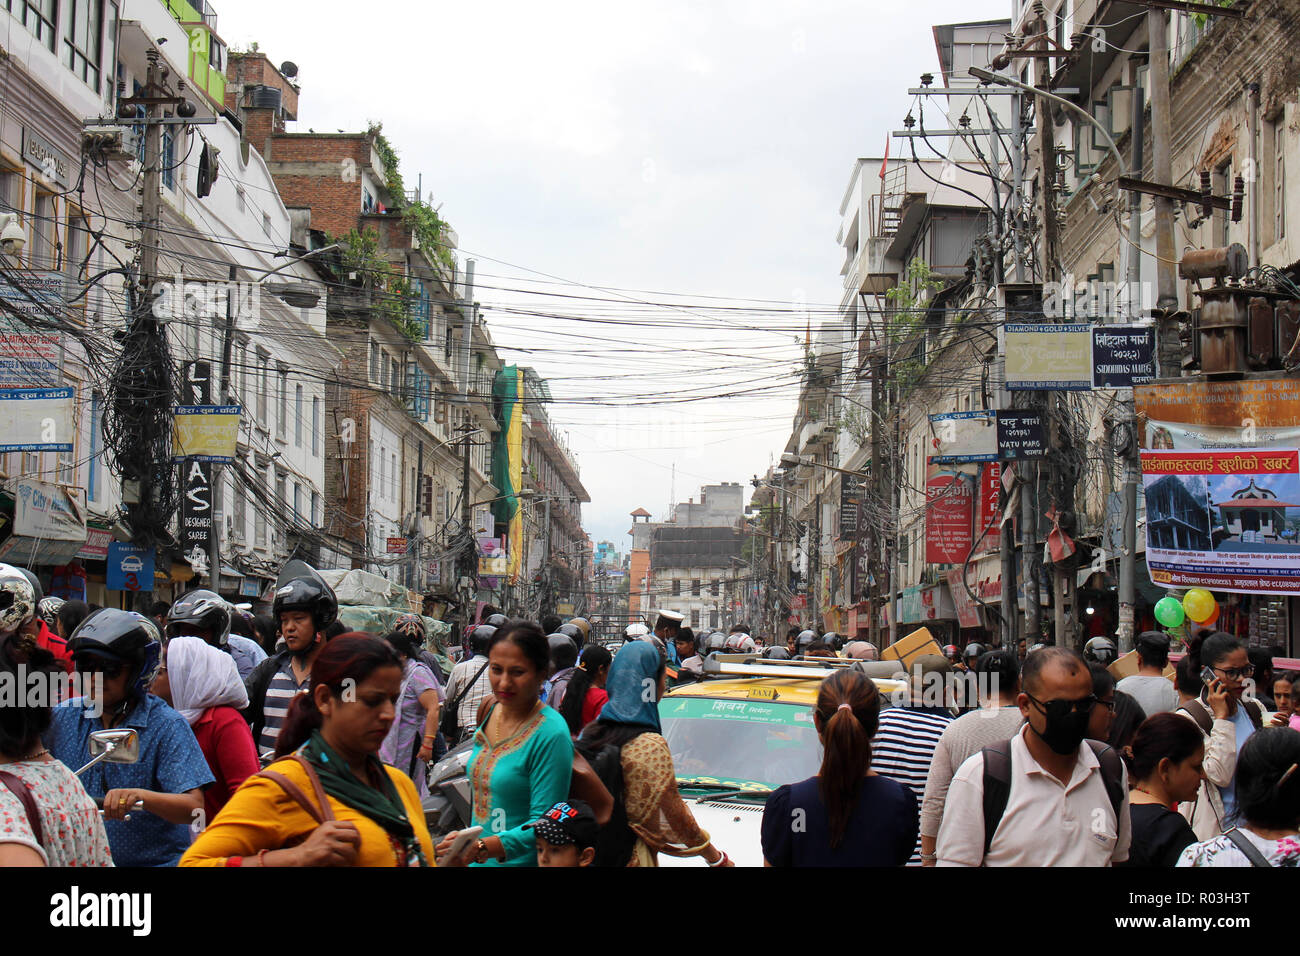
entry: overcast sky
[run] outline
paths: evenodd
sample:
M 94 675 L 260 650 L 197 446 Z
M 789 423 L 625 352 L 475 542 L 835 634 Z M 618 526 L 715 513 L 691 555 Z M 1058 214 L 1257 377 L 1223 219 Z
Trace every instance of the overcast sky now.
M 658 518 L 705 483 L 748 480 L 781 454 L 792 423 L 804 329 L 830 316 L 841 297 L 838 207 L 856 156 L 881 156 L 887 132 L 899 126 L 921 72 L 938 71 L 932 25 L 1010 16 L 1010 0 L 731 2 L 461 3 L 216 1 L 219 33 L 237 48 L 255 41 L 274 62 L 295 61 L 301 86 L 298 131 L 353 131 L 379 120 L 398 152 L 408 189 L 423 175 L 423 189 L 459 234 L 462 258 L 477 259 L 479 301 L 503 360 L 532 366 L 553 384 L 552 420 L 567 432 L 592 503 L 583 510 L 588 533 L 626 552 L 631 511 L 643 505 Z

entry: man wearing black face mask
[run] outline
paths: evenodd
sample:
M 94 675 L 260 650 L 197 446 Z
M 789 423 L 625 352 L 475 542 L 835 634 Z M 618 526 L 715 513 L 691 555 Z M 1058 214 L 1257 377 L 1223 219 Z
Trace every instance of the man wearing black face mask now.
M 1085 740 L 1090 712 L 1096 704 L 1089 671 L 1079 654 L 1061 647 L 1047 647 L 1026 658 L 1017 703 L 1027 725 L 1007 742 L 990 746 L 966 760 L 952 779 L 937 843 L 938 866 L 1108 866 L 1128 858 L 1130 835 L 1126 772 L 1116 752 L 1100 742 Z

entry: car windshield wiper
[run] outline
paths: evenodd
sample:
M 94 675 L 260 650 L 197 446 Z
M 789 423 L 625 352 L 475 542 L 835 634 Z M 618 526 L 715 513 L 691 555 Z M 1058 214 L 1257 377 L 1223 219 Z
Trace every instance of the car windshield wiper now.
M 679 788 L 700 789 L 715 791 L 696 800 L 697 803 L 704 803 L 736 796 L 750 796 L 766 799 L 773 791 L 769 789 L 749 789 L 738 787 L 732 784 L 723 784 L 711 782 L 698 782 L 686 781 L 677 783 Z

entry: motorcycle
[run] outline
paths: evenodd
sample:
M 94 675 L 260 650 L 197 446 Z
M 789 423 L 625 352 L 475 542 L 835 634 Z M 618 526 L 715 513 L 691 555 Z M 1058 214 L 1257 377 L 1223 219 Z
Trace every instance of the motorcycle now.
M 435 845 L 448 833 L 468 827 L 472 821 L 472 798 L 468 770 L 468 763 L 474 744 L 472 737 L 450 749 L 428 772 L 429 795 L 421 802 L 426 822 Z

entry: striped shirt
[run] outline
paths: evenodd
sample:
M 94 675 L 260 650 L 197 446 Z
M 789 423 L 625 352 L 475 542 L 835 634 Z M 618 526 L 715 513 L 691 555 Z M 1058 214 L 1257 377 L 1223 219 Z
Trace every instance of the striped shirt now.
M 872 742 L 872 756 L 871 769 L 910 788 L 916 798 L 918 808 L 922 801 L 930 765 L 939 740 L 945 729 L 954 719 L 946 709 L 895 707 L 880 713 L 878 732 Z M 920 836 L 919 831 L 913 854 L 907 865 L 920 866 Z
M 259 749 L 261 756 L 265 757 L 273 753 L 291 701 L 299 694 L 307 691 L 310 683 L 310 670 L 305 674 L 301 684 L 293 677 L 291 660 L 286 662 L 270 681 L 265 694 L 263 710 L 264 722 L 259 741 Z
M 459 732 L 458 738 L 461 742 L 473 734 L 477 726 L 475 718 L 481 702 L 492 693 L 489 675 L 486 666 L 488 660 L 486 656 L 479 654 L 454 666 L 446 688 L 445 699 L 452 700 L 464 691 L 457 708 Z M 458 742 L 449 740 L 448 745 L 453 746 Z M 471 686 L 467 687 L 477 674 L 477 678 Z

